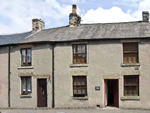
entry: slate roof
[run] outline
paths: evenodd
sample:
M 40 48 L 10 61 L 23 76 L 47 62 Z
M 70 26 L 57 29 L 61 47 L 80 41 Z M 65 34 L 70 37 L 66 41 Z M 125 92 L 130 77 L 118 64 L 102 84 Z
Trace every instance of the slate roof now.
M 0 35 L 0 45 L 3 45 L 14 44 L 24 39 L 35 32 L 36 31 L 30 31 L 28 32 L 20 33 L 16 34 L 2 35 Z
M 53 42 L 53 41 L 57 42 L 66 41 L 72 41 L 84 39 L 110 39 L 129 38 L 139 38 L 150 37 L 150 23 L 148 22 L 137 21 L 137 22 L 111 23 L 90 24 L 83 24 L 79 26 L 75 27 L 69 27 L 67 26 L 58 28 L 46 29 L 36 33 L 33 35 L 19 42 L 20 43 L 40 42 L 47 41 Z

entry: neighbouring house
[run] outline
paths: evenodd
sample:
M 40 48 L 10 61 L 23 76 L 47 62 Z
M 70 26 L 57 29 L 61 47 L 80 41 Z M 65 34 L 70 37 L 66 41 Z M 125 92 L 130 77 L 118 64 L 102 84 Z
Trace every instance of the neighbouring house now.
M 59 108 L 98 107 L 115 106 L 121 108 L 135 108 L 150 109 L 150 75 L 149 77 L 150 69 L 150 31 L 149 14 L 146 10 L 142 12 L 143 21 L 128 22 L 112 23 L 80 24 L 81 18 L 76 11 L 76 5 L 72 5 L 72 12 L 69 16 L 69 25 L 62 27 L 48 29 L 44 29 L 44 21 L 37 19 L 33 19 L 33 30 L 38 31 L 32 34 L 32 31 L 28 32 L 28 35 L 18 34 L 0 36 L 0 40 L 1 45 L 0 50 L 0 63 L 1 61 L 0 81 L 1 95 L 4 100 L 0 102 L 0 107 L 25 108 L 47 107 L 48 108 Z M 10 96 L 9 98 L 8 91 L 10 85 Z M 1 39 L 5 39 L 4 42 L 1 43 Z M 10 107 L 6 104 L 10 102 Z M 15 37 L 18 39 L 14 42 Z M 8 48 L 11 50 L 9 54 Z

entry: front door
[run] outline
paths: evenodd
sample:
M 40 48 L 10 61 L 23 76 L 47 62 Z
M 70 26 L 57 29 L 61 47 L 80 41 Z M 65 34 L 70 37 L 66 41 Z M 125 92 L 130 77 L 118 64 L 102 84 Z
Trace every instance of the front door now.
M 118 98 L 119 94 L 118 81 L 118 79 L 106 79 L 108 80 L 104 80 L 104 104 L 105 108 L 107 106 L 112 106 L 119 107 L 119 96 Z
M 47 79 L 37 79 L 37 107 L 47 107 L 47 81 L 46 83 Z
M 118 96 L 118 81 L 117 79 L 114 83 L 114 105 L 117 107 L 119 107 L 119 103 L 118 98 L 119 94 Z

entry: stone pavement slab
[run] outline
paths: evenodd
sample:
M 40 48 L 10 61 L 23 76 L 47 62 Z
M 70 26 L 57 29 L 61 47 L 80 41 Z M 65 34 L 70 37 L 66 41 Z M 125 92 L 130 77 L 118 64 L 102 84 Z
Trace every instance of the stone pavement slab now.
M 150 110 L 135 110 L 119 109 L 108 109 L 100 108 L 98 109 L 37 109 L 39 110 L 32 109 L 34 110 L 30 109 L 0 109 L 0 113 L 150 113 Z

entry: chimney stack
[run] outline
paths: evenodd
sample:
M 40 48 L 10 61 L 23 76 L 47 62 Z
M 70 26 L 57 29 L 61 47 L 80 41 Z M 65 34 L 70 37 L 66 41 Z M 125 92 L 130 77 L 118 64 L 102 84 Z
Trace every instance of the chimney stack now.
M 144 11 L 142 12 L 143 22 L 149 22 L 149 12 L 148 11 Z
M 72 13 L 76 13 L 76 5 L 74 3 L 72 6 Z
M 72 13 L 69 14 L 69 27 L 73 27 L 78 26 L 80 25 L 81 17 L 77 14 L 76 9 L 77 9 L 75 4 L 73 4 L 72 7 Z
M 32 30 L 42 30 L 46 27 L 45 26 L 44 20 L 43 22 L 41 19 L 34 18 L 36 19 L 32 19 Z

